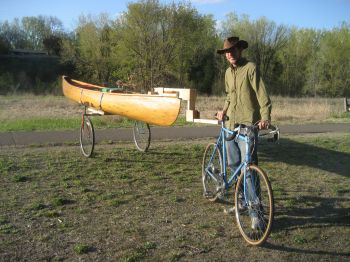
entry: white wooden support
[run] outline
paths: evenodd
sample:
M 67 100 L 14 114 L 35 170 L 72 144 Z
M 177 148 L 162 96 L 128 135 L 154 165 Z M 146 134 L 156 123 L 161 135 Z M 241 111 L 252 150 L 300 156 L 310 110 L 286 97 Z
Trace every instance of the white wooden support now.
M 153 92 L 149 93 L 152 94 L 157 94 L 162 96 L 166 96 L 177 97 L 185 101 L 187 101 L 186 114 L 186 120 L 187 122 L 191 122 L 207 124 L 213 124 L 217 125 L 219 124 L 218 120 L 212 119 L 200 119 L 200 113 L 199 111 L 195 109 L 195 104 L 197 96 L 197 93 L 195 89 L 175 88 L 155 87 Z
M 344 106 L 345 112 L 350 112 L 350 99 L 348 98 L 344 98 Z
M 86 110 L 86 113 L 89 115 L 107 115 L 107 113 L 99 109 L 94 108 L 90 107 L 89 106 Z
M 194 121 L 192 122 L 197 123 L 208 124 L 219 125 L 219 121 L 215 119 L 194 119 Z

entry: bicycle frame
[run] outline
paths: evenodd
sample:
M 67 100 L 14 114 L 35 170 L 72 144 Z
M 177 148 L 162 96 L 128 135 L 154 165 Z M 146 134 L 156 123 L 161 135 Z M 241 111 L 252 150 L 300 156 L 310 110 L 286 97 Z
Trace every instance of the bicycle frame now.
M 230 130 L 224 127 L 224 122 L 221 122 L 221 127 L 220 134 L 215 144 L 216 144 L 215 149 L 210 159 L 209 163 L 211 163 L 214 155 L 215 150 L 217 149 L 221 152 L 223 164 L 222 162 L 222 174 L 219 174 L 222 176 L 225 188 L 225 189 L 229 189 L 233 183 L 237 181 L 243 167 L 244 173 L 244 182 L 246 179 L 246 173 L 247 167 L 251 162 L 251 153 L 250 146 L 253 140 L 249 136 L 241 134 L 240 131 L 241 127 L 240 126 L 234 129 L 235 130 Z M 227 153 L 226 148 L 225 137 L 228 135 L 234 136 L 234 139 L 243 141 L 245 143 L 246 151 L 244 162 L 243 160 L 238 167 L 232 175 L 232 176 L 228 177 L 227 172 Z M 209 171 L 207 166 L 206 170 L 212 178 L 217 182 L 217 178 Z M 246 197 L 246 183 L 244 183 L 244 194 Z M 253 188 L 253 192 L 255 191 Z

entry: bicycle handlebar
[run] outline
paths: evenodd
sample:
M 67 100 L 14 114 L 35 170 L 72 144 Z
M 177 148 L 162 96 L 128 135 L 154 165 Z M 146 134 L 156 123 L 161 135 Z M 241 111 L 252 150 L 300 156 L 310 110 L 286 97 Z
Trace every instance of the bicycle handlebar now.
M 279 140 L 280 136 L 280 132 L 278 126 L 270 125 L 267 129 L 263 129 L 266 130 L 271 130 L 262 134 L 258 134 L 259 137 L 262 137 L 268 135 L 272 135 L 274 136 L 266 141 L 271 142 L 275 142 Z M 224 137 L 225 141 L 229 141 L 233 140 L 240 131 L 241 130 L 239 129 L 252 127 L 253 129 L 257 129 L 258 131 L 262 131 L 264 130 L 258 128 L 258 122 L 252 125 L 248 125 L 240 124 L 238 125 L 232 130 L 233 134 L 231 134 L 227 137 Z M 229 120 L 229 117 L 226 115 L 224 115 L 224 117 L 222 121 L 221 120 L 222 125 L 224 122 Z M 217 118 L 217 113 L 213 116 Z

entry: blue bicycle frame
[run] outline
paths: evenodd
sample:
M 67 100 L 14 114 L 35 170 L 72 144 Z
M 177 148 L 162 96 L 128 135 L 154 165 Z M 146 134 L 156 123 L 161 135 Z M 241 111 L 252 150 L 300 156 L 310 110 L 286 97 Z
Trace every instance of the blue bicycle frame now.
M 253 141 L 248 135 L 244 135 L 240 133 L 241 128 L 240 126 L 234 129 L 235 130 L 230 130 L 224 127 L 224 122 L 221 122 L 221 127 L 220 134 L 217 140 L 214 152 L 217 147 L 219 151 L 221 150 L 222 159 L 223 163 L 222 162 L 223 173 L 221 174 L 226 190 L 228 190 L 232 185 L 232 184 L 236 182 L 239 176 L 243 167 L 244 173 L 244 181 L 246 180 L 246 175 L 247 166 L 251 163 L 252 159 L 250 150 L 250 146 Z M 227 136 L 233 137 L 229 140 L 234 139 L 243 141 L 245 143 L 246 151 L 245 158 L 234 172 L 231 177 L 228 178 L 227 173 L 227 155 L 225 139 Z M 217 178 L 208 169 L 206 166 L 206 170 L 213 179 L 217 182 Z M 244 195 L 246 196 L 246 183 L 244 182 Z M 210 158 L 209 164 L 213 160 L 214 154 Z M 252 188 L 252 192 L 255 192 L 254 188 Z M 253 184 L 255 183 L 250 183 Z

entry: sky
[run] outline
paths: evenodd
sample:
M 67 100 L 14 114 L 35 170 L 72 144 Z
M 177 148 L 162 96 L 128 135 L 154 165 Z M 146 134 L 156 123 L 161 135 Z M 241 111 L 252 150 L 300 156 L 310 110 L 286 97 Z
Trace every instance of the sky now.
M 180 1 L 174 0 L 159 0 L 163 3 L 182 2 L 191 2 L 192 6 L 196 8 L 200 14 L 212 14 L 215 20 L 219 23 L 225 20 L 228 13 L 234 12 L 238 15 L 248 15 L 251 20 L 256 20 L 263 16 L 276 23 L 301 28 L 309 28 L 330 30 L 341 25 L 342 21 L 350 24 L 350 0 L 184 0 Z M 91 15 L 96 16 L 102 13 L 106 13 L 110 14 L 111 18 L 116 17 L 123 12 L 127 11 L 127 6 L 129 2 L 138 2 L 134 0 L 62 0 L 58 1 L 42 0 L 0 0 L 0 22 L 8 21 L 11 22 L 15 18 L 21 18 L 25 16 L 36 16 L 41 15 L 58 17 L 63 23 L 66 30 L 70 30 L 75 29 L 80 15 Z

